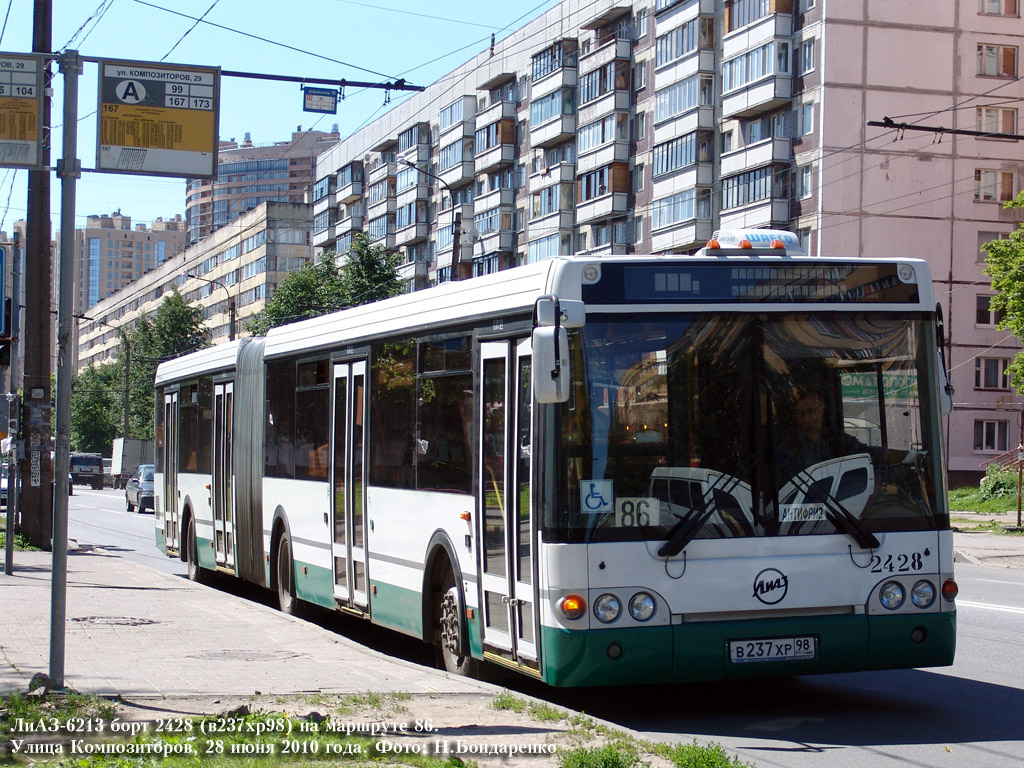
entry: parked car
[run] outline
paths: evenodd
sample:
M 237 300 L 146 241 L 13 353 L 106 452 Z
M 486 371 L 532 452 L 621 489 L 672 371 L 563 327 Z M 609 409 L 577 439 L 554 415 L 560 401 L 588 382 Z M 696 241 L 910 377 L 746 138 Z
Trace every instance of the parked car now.
M 125 487 L 126 508 L 130 513 L 136 509 L 141 513 L 147 510 L 154 511 L 154 482 L 155 464 L 141 464 L 128 480 Z
M 70 472 L 73 484 L 90 485 L 95 491 L 103 488 L 104 477 L 102 457 L 99 453 L 71 453 L 70 458 Z

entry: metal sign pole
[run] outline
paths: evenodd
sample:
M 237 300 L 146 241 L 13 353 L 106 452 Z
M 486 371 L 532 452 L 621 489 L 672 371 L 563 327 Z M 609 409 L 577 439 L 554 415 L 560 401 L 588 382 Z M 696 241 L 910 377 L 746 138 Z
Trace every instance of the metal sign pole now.
M 71 331 L 73 312 L 73 276 L 75 233 L 76 180 L 80 174 L 80 164 L 77 158 L 77 122 L 78 80 L 82 71 L 82 63 L 77 51 L 66 51 L 59 61 L 64 78 L 63 156 L 57 169 L 61 182 L 61 223 L 58 309 L 56 435 L 54 483 L 52 596 L 50 650 L 50 680 L 55 689 L 64 689 L 65 633 L 66 615 L 68 498 L 70 438 L 70 405 L 73 368 L 71 349 Z

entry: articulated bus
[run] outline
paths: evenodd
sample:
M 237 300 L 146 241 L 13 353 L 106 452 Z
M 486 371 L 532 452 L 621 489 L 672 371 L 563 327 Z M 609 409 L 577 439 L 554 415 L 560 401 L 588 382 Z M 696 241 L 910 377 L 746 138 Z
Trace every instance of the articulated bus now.
M 224 573 L 276 591 L 282 611 L 296 612 L 309 603 L 361 617 L 435 645 L 439 663 L 452 673 L 473 674 L 484 661 L 517 670 L 556 686 L 579 686 L 719 680 L 952 664 L 955 647 L 955 584 L 940 419 L 949 399 L 941 351 L 941 321 L 924 261 L 792 255 L 793 235 L 777 232 L 772 243 L 717 241 L 693 257 L 562 257 L 273 328 L 265 337 L 237 340 L 163 363 L 157 372 L 156 541 L 162 550 L 187 562 L 190 579 Z M 806 399 L 811 393 L 821 444 L 804 428 Z

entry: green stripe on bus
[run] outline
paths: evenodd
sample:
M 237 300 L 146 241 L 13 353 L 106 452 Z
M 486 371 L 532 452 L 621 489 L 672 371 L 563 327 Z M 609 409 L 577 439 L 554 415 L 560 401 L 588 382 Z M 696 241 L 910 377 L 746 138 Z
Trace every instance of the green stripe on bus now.
M 389 583 L 371 580 L 370 609 L 374 623 L 417 637 L 422 637 L 422 596 L 420 592 L 397 586 Z
M 668 682 L 677 683 L 859 671 L 873 669 L 939 666 L 951 665 L 955 649 L 955 613 L 882 616 L 837 616 L 748 621 L 690 623 L 644 628 L 639 627 L 573 632 L 547 626 L 542 629 L 543 676 L 546 683 L 562 686 L 607 685 Z M 817 639 L 817 657 L 811 660 L 735 663 L 729 661 L 729 641 L 809 636 Z
M 334 587 L 333 574 L 331 570 L 295 560 L 294 565 L 294 580 L 296 596 L 305 601 L 331 609 L 335 608 Z
M 163 528 L 155 529 L 155 541 L 158 551 L 163 552 L 166 556 L 167 552 L 166 543 L 166 538 Z
M 208 569 L 216 569 L 216 553 L 215 553 L 212 540 L 202 538 L 197 535 L 196 539 L 196 543 L 198 564 L 202 567 Z

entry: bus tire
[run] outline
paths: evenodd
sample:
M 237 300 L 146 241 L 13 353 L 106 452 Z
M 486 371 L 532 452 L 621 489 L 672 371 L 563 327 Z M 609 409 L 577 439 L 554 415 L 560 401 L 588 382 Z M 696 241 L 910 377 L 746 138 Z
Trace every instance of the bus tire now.
M 290 540 L 287 533 L 282 532 L 278 540 L 275 562 L 275 579 L 277 591 L 279 608 L 282 613 L 292 616 L 299 616 L 299 601 L 296 596 L 295 590 L 293 561 Z
M 437 610 L 438 624 L 438 649 L 444 668 L 448 673 L 459 676 L 476 677 L 478 663 L 469 653 L 468 633 L 466 628 L 461 591 L 449 566 L 446 572 L 439 595 Z
M 187 571 L 188 579 L 193 582 L 200 583 L 204 583 L 205 579 L 203 570 L 199 564 L 198 555 L 198 545 L 194 518 L 190 516 L 186 534 L 186 553 Z

